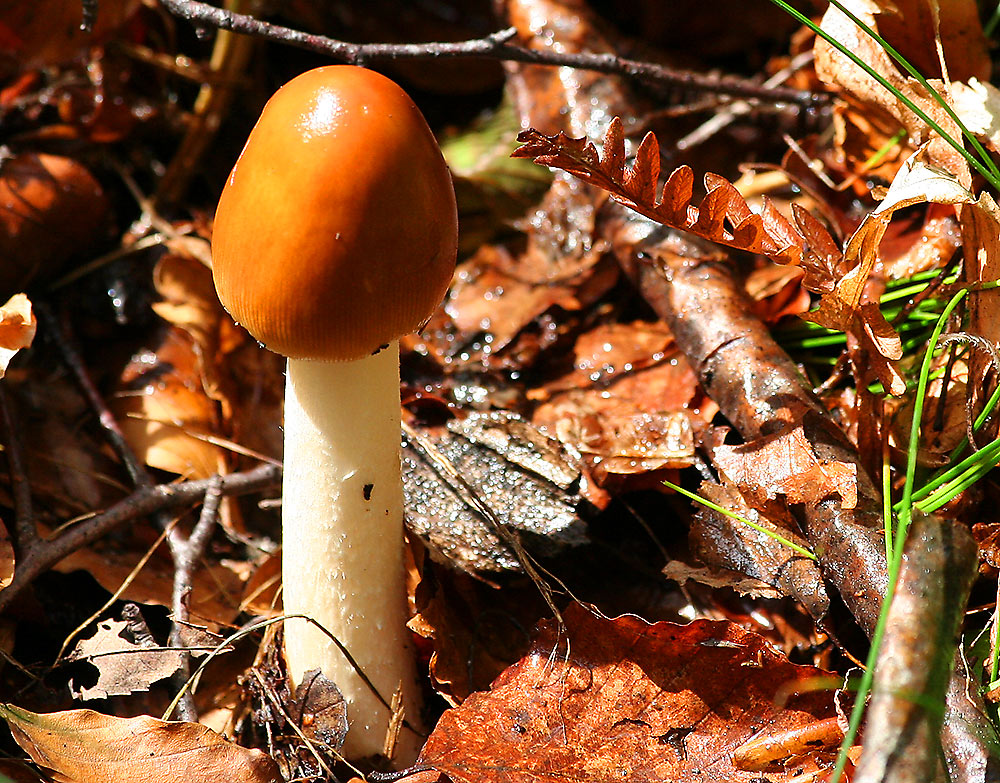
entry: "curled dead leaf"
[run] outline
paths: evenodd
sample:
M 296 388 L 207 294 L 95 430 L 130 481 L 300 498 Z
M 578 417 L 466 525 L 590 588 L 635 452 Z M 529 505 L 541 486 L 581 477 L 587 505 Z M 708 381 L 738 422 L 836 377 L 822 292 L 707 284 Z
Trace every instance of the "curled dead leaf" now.
M 821 459 L 817 456 L 801 425 L 784 432 L 766 436 L 746 444 L 734 446 L 720 445 L 714 449 L 714 460 L 719 469 L 737 486 L 742 494 L 761 508 L 779 496 L 785 497 L 790 504 L 816 504 L 834 495 L 839 496 L 845 510 L 857 507 L 857 465 Z
M 561 169 L 586 182 L 607 191 L 616 201 L 662 224 L 683 230 L 717 243 L 766 256 L 780 263 L 797 264 L 801 262 L 807 244 L 798 229 L 765 198 L 759 212 L 754 212 L 732 184 L 721 176 L 709 173 L 704 176 L 706 194 L 697 206 L 694 202 L 694 173 L 689 166 L 681 166 L 674 170 L 660 190 L 660 148 L 655 134 L 648 132 L 636 150 L 634 164 L 626 165 L 624 130 L 621 120 L 616 117 L 610 122 L 604 139 L 602 156 L 586 138 L 571 138 L 562 132 L 548 136 L 532 128 L 518 134 L 518 141 L 523 144 L 511 156 L 532 158 L 536 163 Z
M 86 168 L 70 158 L 45 154 L 26 153 L 0 161 L 0 258 L 4 259 L 0 271 L 0 297 L 7 297 L 26 287 L 37 274 L 42 273 L 50 279 L 74 256 L 85 250 L 97 240 L 105 229 L 108 207 L 102 188 Z M 51 20 L 45 18 L 47 36 L 52 34 Z M 0 19 L 0 35 L 4 23 Z
M 37 322 L 32 310 L 31 302 L 25 294 L 19 293 L 11 297 L 0 309 L 0 379 L 4 375 L 11 360 L 18 351 L 31 345 L 37 329 Z
M 230 783 L 281 783 L 282 778 L 275 762 L 262 751 L 240 747 L 201 724 L 163 721 L 147 716 L 118 718 L 87 710 L 74 710 L 44 714 L 33 713 L 10 704 L 0 705 L 0 716 L 6 720 L 16 741 L 57 783 L 189 783 L 201 780 L 224 780 Z

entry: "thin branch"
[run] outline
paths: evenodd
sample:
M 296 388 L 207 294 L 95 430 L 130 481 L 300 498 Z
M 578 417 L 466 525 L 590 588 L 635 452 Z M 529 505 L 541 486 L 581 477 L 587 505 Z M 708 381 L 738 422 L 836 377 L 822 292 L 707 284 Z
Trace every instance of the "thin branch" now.
M 35 310 L 46 334 L 55 344 L 85 398 L 96 414 L 106 437 L 125 466 L 133 482 L 140 486 L 151 486 L 152 482 L 143 464 L 138 460 L 119 426 L 115 417 L 96 388 L 70 336 L 46 303 L 35 303 Z
M 186 650 L 180 627 L 189 621 L 189 601 L 193 588 L 193 570 L 203 555 L 216 524 L 221 497 L 221 476 L 217 475 L 210 478 L 210 483 L 206 491 L 199 519 L 191 533 L 185 540 L 181 537 L 170 547 L 174 563 L 174 576 L 172 596 L 172 628 L 169 639 L 170 646 L 184 649 L 179 670 L 173 677 L 180 688 L 190 677 L 190 653 Z M 177 705 L 179 719 L 189 721 L 197 721 L 198 716 L 193 697 L 190 691 L 185 691 Z
M 39 539 L 34 518 L 31 490 L 24 463 L 20 437 L 15 424 L 11 409 L 11 402 L 5 388 L 0 384 L 0 416 L 2 420 L 4 435 L 4 449 L 7 460 L 13 496 L 15 516 L 14 535 L 19 557 L 38 544 Z
M 174 15 L 194 23 L 245 34 L 264 37 L 360 66 L 374 60 L 484 58 L 560 67 L 569 67 L 609 74 L 621 75 L 691 91 L 709 92 L 779 103 L 813 106 L 826 100 L 826 96 L 806 90 L 763 86 L 755 82 L 729 78 L 716 78 L 625 58 L 610 53 L 560 52 L 553 49 L 530 49 L 512 42 L 518 31 L 512 26 L 480 38 L 457 42 L 440 42 L 413 44 L 352 43 L 312 34 L 259 20 L 249 15 L 233 13 L 195 0 L 161 0 L 163 6 Z
M 17 596 L 36 578 L 71 553 L 101 538 L 126 522 L 154 513 L 196 504 L 202 502 L 214 479 L 210 478 L 179 483 L 138 488 L 129 496 L 105 511 L 76 525 L 54 540 L 40 543 L 21 558 L 10 585 L 0 593 L 0 613 L 7 609 Z M 230 474 L 221 478 L 220 493 L 225 496 L 232 496 L 279 487 L 281 480 L 281 468 L 269 463 L 244 472 Z

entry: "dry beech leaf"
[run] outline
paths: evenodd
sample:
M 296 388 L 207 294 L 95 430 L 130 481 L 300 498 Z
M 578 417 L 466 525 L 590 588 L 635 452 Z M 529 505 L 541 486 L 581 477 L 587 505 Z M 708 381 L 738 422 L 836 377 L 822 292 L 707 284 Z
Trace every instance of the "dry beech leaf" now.
M 988 78 L 991 69 L 975 0 L 956 0 L 939 6 L 919 0 L 894 0 L 890 2 L 866 0 L 846 0 L 844 5 L 860 19 L 906 55 L 919 71 L 929 77 L 930 84 L 940 93 L 947 96 L 947 84 L 942 82 L 937 46 L 939 40 L 949 69 L 949 78 L 963 81 L 973 76 Z M 892 94 L 824 39 L 818 36 L 814 47 L 816 72 L 819 78 L 867 104 L 879 107 L 897 119 L 905 128 L 914 147 L 929 142 L 929 161 L 954 173 L 966 186 L 971 182 L 967 163 L 957 151 Z M 917 81 L 903 74 L 881 45 L 834 6 L 829 6 L 820 25 L 826 33 L 858 56 L 923 111 L 953 138 L 961 138 L 961 131 L 940 105 Z
M 831 695 L 812 686 L 827 673 L 815 668 L 792 664 L 760 637 L 726 621 L 696 621 L 684 626 L 665 622 L 650 624 L 638 617 L 601 618 L 576 603 L 565 611 L 566 628 L 561 634 L 552 622 L 545 624 L 530 653 L 495 679 L 489 692 L 472 694 L 460 707 L 446 711 L 423 748 L 416 766 L 444 774 L 457 783 L 531 782 L 536 783 L 645 782 L 653 780 L 719 780 L 748 783 L 762 775 L 735 767 L 732 754 L 766 726 L 771 733 L 795 730 L 835 716 Z M 785 781 L 829 763 L 837 751 L 834 745 L 795 756 L 793 764 L 779 753 L 766 765 L 768 781 Z M 431 780 L 419 773 L 403 780 Z
M 710 508 L 698 505 L 694 514 L 689 532 L 690 549 L 700 561 L 712 567 L 725 569 L 760 580 L 799 602 L 813 618 L 824 618 L 829 611 L 830 601 L 822 575 L 816 562 L 801 555 L 773 537 L 740 521 L 735 520 Z M 763 516 L 758 510 L 751 507 L 735 487 L 704 481 L 697 491 L 702 497 L 737 514 L 763 528 L 779 535 L 803 548 L 808 548 L 808 544 L 794 528 L 794 524 L 779 508 L 773 519 Z
M 759 213 L 754 213 L 733 185 L 718 175 L 706 173 L 704 180 L 706 194 L 698 205 L 694 204 L 694 174 L 688 166 L 681 166 L 671 173 L 659 193 L 660 150 L 654 133 L 647 133 L 637 149 L 633 166 L 626 166 L 625 143 L 621 120 L 616 117 L 609 124 L 603 147 L 603 158 L 589 140 L 572 138 L 563 133 L 547 136 L 532 128 L 520 133 L 517 140 L 523 144 L 512 156 L 533 158 L 536 163 L 561 169 L 608 192 L 615 200 L 662 224 L 689 232 L 720 244 L 767 256 L 780 263 L 800 264 L 807 249 L 803 235 L 765 198 Z
M 499 522 L 516 533 L 530 551 L 541 556 L 552 556 L 566 549 L 587 543 L 584 524 L 576 509 L 585 507 L 586 481 L 571 457 L 560 444 L 511 411 L 494 411 L 449 422 L 445 431 L 428 429 L 408 437 L 402 453 L 408 529 L 422 539 L 435 559 L 475 573 L 520 570 L 521 564 L 495 524 Z M 487 507 L 493 518 L 483 512 Z
M 845 261 L 856 262 L 831 293 L 823 297 L 818 309 L 808 314 L 808 319 L 826 327 L 849 332 L 853 320 L 858 317 L 865 285 L 878 259 L 878 248 L 893 215 L 899 209 L 921 203 L 959 204 L 975 202 L 975 198 L 953 175 L 925 162 L 922 153 L 918 152 L 905 161 L 880 204 L 867 215 L 848 242 L 844 253 Z M 884 332 L 878 322 L 881 317 L 874 310 L 867 313 L 877 331 Z M 894 345 L 893 355 L 883 354 L 891 358 L 899 358 L 902 349 Z
M 1000 279 L 1000 210 L 990 193 L 983 192 L 976 203 L 962 208 L 960 219 L 964 257 L 965 279 L 970 282 L 991 281 Z M 969 332 L 985 339 L 994 345 L 1000 344 L 1000 297 L 996 291 L 982 291 L 969 298 Z M 971 378 L 984 378 L 991 359 L 983 351 L 976 351 L 970 361 Z M 985 390 L 974 388 L 976 395 L 985 394 Z
M 989 147 L 995 151 L 1000 149 L 1000 90 L 988 82 L 984 82 L 972 77 L 966 82 L 953 82 L 951 86 L 951 104 L 963 124 Z
M 532 421 L 585 458 L 598 485 L 613 476 L 640 475 L 666 468 L 689 467 L 694 455 L 694 423 L 711 419 L 717 409 L 701 394 L 695 375 L 677 349 L 669 329 L 660 322 L 604 323 L 578 337 L 574 347 L 574 370 L 529 392 L 529 398 L 546 401 L 536 409 Z
M 0 520 L 0 591 L 12 582 L 15 564 L 15 555 L 9 533 L 5 525 Z
M 75 677 L 71 685 L 74 696 L 83 700 L 107 698 L 111 696 L 123 696 L 149 689 L 152 684 L 171 676 L 181 668 L 183 657 L 181 650 L 167 650 L 159 647 L 151 640 L 140 643 L 130 637 L 129 624 L 125 621 L 110 619 L 99 623 L 95 634 L 91 637 L 80 641 L 69 655 L 67 660 L 88 662 L 97 669 L 98 676 L 94 684 L 84 684 L 83 677 Z M 144 651 L 143 647 L 152 647 L 156 649 Z
M 26 288 L 38 274 L 50 281 L 59 274 L 66 262 L 90 249 L 101 236 L 107 222 L 108 205 L 100 185 L 84 166 L 69 158 L 47 154 L 25 153 L 0 159 L 0 260 L 0 297 L 7 297 Z M 22 12 L 38 15 L 45 36 L 51 37 L 56 34 L 53 19 L 41 14 L 36 4 L 21 1 Z M 4 19 L 0 19 L 0 51 L 2 47 Z M 9 7 L 4 7 L 4 14 L 10 13 Z
M 40 715 L 6 703 L 0 707 L 0 716 L 6 720 L 17 743 L 58 783 L 191 783 L 195 781 L 225 780 L 229 783 L 281 783 L 282 779 L 277 766 L 270 757 L 258 750 L 239 747 L 201 724 L 163 721 L 147 716 L 118 718 L 87 710 L 73 710 Z
M 145 350 L 135 355 L 123 371 L 120 382 L 122 387 L 111 406 L 121 420 L 123 433 L 138 456 L 149 466 L 193 479 L 204 478 L 226 470 L 225 455 L 219 447 L 208 442 L 209 437 L 218 435 L 219 417 L 216 404 L 206 393 L 202 382 L 201 363 L 189 337 L 177 327 L 169 327 L 155 351 Z
M 239 575 L 225 565 L 217 563 L 206 563 L 193 572 L 193 587 L 188 599 L 193 621 L 206 623 L 213 632 L 231 623 L 240 612 L 240 598 L 243 592 L 243 585 Z M 128 549 L 120 542 L 100 541 L 72 553 L 55 565 L 55 570 L 65 573 L 81 570 L 88 572 L 106 591 L 114 593 L 133 572 L 149 540 L 141 537 Z M 149 604 L 170 607 L 172 603 L 174 568 L 172 562 L 160 550 L 142 568 L 119 597 L 143 605 Z
M 736 571 L 708 566 L 695 566 L 679 560 L 672 560 L 665 565 L 662 571 L 665 578 L 683 585 L 690 581 L 713 588 L 724 588 L 732 590 L 743 597 L 773 599 L 782 597 L 782 592 L 764 582 Z
M 834 495 L 840 496 L 843 509 L 851 509 L 857 506 L 857 467 L 853 464 L 824 460 L 817 456 L 801 425 L 787 431 L 759 438 L 749 443 L 736 446 L 720 445 L 714 448 L 714 463 L 738 489 L 761 509 L 781 495 L 790 503 L 814 505 Z
M 35 335 L 37 326 L 36 319 L 32 311 L 31 302 L 25 294 L 19 293 L 11 297 L 0 309 L 0 379 L 5 374 L 11 360 L 18 351 L 31 345 Z

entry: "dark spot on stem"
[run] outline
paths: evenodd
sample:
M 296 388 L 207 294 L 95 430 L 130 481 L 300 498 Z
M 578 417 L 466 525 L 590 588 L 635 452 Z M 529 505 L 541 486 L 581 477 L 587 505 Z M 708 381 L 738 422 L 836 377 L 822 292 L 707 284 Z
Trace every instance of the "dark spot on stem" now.
M 373 483 L 368 483 L 363 486 L 363 493 L 365 501 L 370 501 L 374 485 Z

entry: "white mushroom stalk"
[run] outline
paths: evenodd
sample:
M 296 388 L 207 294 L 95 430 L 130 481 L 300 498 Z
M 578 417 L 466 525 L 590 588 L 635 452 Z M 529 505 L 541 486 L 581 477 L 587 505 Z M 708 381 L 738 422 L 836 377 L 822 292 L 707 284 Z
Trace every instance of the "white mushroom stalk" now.
M 285 605 L 311 617 L 335 634 L 387 702 L 400 687 L 407 720 L 419 721 L 413 649 L 406 623 L 402 493 L 400 470 L 400 417 L 398 343 L 394 341 L 386 348 L 362 360 L 346 362 L 288 361 L 285 407 L 285 439 L 297 447 L 285 449 L 283 494 L 283 597 Z M 353 716 L 346 749 L 348 755 L 369 755 L 380 748 L 391 715 L 342 654 L 319 629 L 300 620 L 287 623 L 286 654 L 292 681 L 300 682 L 307 669 L 319 668 L 341 688 Z M 411 752 L 417 737 L 406 731 L 399 737 Z

